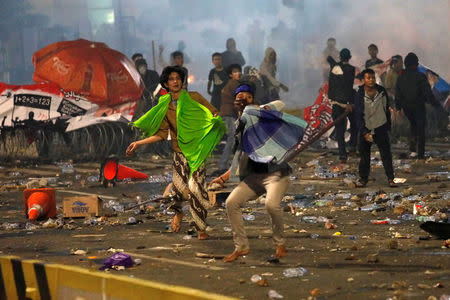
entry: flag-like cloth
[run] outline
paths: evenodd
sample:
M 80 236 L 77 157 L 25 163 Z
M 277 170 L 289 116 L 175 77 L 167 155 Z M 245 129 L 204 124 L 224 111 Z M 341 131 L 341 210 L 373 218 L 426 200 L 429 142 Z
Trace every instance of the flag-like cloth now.
M 441 77 L 435 72 L 429 68 L 425 66 L 419 64 L 418 71 L 424 73 L 429 79 L 429 76 L 434 77 L 436 77 L 432 79 L 437 80 L 432 84 L 430 83 L 432 90 L 434 95 L 441 104 L 445 110 L 450 113 L 450 86 L 445 79 Z
M 304 118 L 308 125 L 306 128 L 305 133 L 301 141 L 291 148 L 289 152 L 287 153 L 286 158 L 287 161 L 293 158 L 298 153 L 302 151 L 311 144 L 323 135 L 327 130 L 333 126 L 332 109 L 332 105 L 328 97 L 328 82 L 325 82 L 321 88 L 320 87 L 319 93 L 313 105 L 309 106 L 304 109 Z
M 287 152 L 302 139 L 307 124 L 304 120 L 286 113 L 273 109 L 269 110 L 255 106 L 246 106 L 240 119 L 244 126 L 242 134 L 242 149 L 252 161 L 263 163 L 273 163 L 277 164 L 282 162 Z
M 222 137 L 226 130 L 225 124 L 220 116 L 214 117 L 210 110 L 191 98 L 188 92 L 182 90 L 178 99 L 176 111 L 177 127 L 177 139 L 178 145 L 189 164 L 191 176 L 202 164 L 205 160 L 212 152 Z M 159 97 L 159 103 L 131 125 L 143 130 L 144 136 L 152 136 L 158 131 L 163 120 L 167 112 L 171 98 L 170 93 Z

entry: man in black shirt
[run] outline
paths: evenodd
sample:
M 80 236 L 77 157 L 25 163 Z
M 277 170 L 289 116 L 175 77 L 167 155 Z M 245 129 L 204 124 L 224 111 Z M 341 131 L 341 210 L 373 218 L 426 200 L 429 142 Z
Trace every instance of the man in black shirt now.
M 135 64 L 138 71 L 144 83 L 145 88 L 141 98 L 138 102 L 135 111 L 133 118 L 137 118 L 141 116 L 144 112 L 148 111 L 151 107 L 151 101 L 153 92 L 159 84 L 160 79 L 158 74 L 156 71 L 147 69 L 147 63 L 144 57 L 136 60 Z
M 368 47 L 368 52 L 371 58 L 370 59 L 366 61 L 365 66 L 366 69 L 371 67 L 372 66 L 383 63 L 383 60 L 382 60 L 377 57 L 378 53 L 378 47 L 374 44 L 370 44 Z
M 327 59 L 330 64 L 329 83 L 328 96 L 332 103 L 332 117 L 335 120 L 346 111 L 351 111 L 352 109 L 354 94 L 353 86 L 355 74 L 355 68 L 348 63 L 352 55 L 346 47 L 340 51 L 340 61 L 338 64 L 330 55 Z M 346 162 L 347 156 L 344 134 L 346 129 L 347 122 L 347 118 L 345 118 L 335 124 L 335 132 L 339 150 L 339 158 L 342 162 Z M 351 153 L 356 151 L 357 137 L 357 132 L 356 125 L 354 121 L 353 114 L 349 113 L 348 118 L 350 121 L 350 131 L 351 135 L 349 143 Z
M 215 67 L 211 69 L 209 74 L 208 79 L 207 91 L 210 96 L 211 94 L 211 104 L 219 110 L 220 110 L 221 98 L 221 91 L 228 81 L 228 76 L 227 71 L 223 68 L 222 63 L 222 54 L 217 52 L 212 55 L 212 62 Z M 212 91 L 210 90 L 212 86 Z
M 418 64 L 419 60 L 416 54 L 410 52 L 405 58 L 405 71 L 398 77 L 396 85 L 396 100 L 395 102 L 397 111 L 403 109 L 404 113 L 410 122 L 411 128 L 410 151 L 413 152 L 417 152 L 417 159 L 424 159 L 425 145 L 426 110 L 425 106 L 425 102 L 428 102 L 434 106 L 440 106 L 440 104 L 435 98 L 432 92 L 431 87 L 425 75 L 418 71 Z
M 245 60 L 241 52 L 237 50 L 235 41 L 233 38 L 229 38 L 226 42 L 226 46 L 227 50 L 222 53 L 222 63 L 224 68 L 226 69 L 232 64 L 238 64 L 242 67 L 244 64 L 245 66 Z

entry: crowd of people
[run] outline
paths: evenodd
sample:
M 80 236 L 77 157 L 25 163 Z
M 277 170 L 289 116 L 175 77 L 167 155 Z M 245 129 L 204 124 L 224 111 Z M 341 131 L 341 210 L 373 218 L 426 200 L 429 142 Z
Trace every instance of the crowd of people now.
M 143 131 L 147 138 L 129 144 L 125 154 L 132 155 L 140 146 L 171 138 L 173 153 L 173 180 L 170 195 L 173 201 L 171 207 L 175 212 L 171 226 L 174 232 L 179 232 L 183 216 L 181 201 L 189 201 L 190 211 L 200 240 L 208 239 L 206 218 L 209 205 L 206 181 L 205 161 L 226 133 L 226 145 L 218 162 L 214 180 L 209 184 L 223 186 L 231 177 L 238 177 L 240 182 L 226 199 L 226 208 L 233 235 L 235 250 L 223 260 L 229 262 L 249 253 L 250 249 L 242 217 L 241 206 L 247 201 L 266 192 L 265 206 L 272 220 L 273 240 L 275 244 L 275 255 L 278 259 L 287 255 L 283 237 L 283 222 L 280 202 L 288 188 L 291 168 L 283 158 L 290 146 L 300 140 L 307 125 L 305 121 L 283 112 L 284 104 L 280 99 L 279 90 L 288 91 L 288 87 L 277 80 L 276 51 L 270 47 L 266 49 L 264 58 L 258 70 L 250 66 L 243 68 L 245 60 L 232 37 L 226 41 L 226 51 L 213 53 L 211 57 L 213 66 L 209 73 L 207 91 L 211 98 L 208 102 L 200 93 L 188 91 L 188 71 L 184 66 L 184 54 L 180 51 L 172 52 L 170 66 L 162 58 L 163 48 L 160 48 L 160 64 L 164 67 L 161 76 L 149 68 L 141 54 L 137 53 L 132 57 L 145 85 L 145 89 L 139 114 L 133 125 Z M 425 138 L 425 102 L 440 106 L 425 75 L 418 71 L 418 57 L 413 53 L 408 54 L 404 61 L 399 54 L 391 58 L 390 67 L 379 83 L 373 68 L 384 62 L 378 58 L 378 47 L 374 44 L 369 45 L 368 50 L 370 57 L 365 64 L 365 70 L 357 74 L 355 67 L 350 64 L 351 51 L 345 47 L 339 51 L 335 48 L 337 40 L 330 38 L 323 54 L 328 66 L 324 67 L 324 79 L 329 83 L 328 96 L 332 104 L 332 116 L 335 122 L 335 133 L 341 162 L 346 162 L 349 154 L 359 151 L 359 178 L 355 186 L 362 187 L 367 186 L 370 169 L 370 156 L 372 143 L 378 146 L 389 186 L 396 187 L 389 134 L 391 127 L 391 109 L 397 114 L 402 110 L 411 124 L 411 150 L 419 160 L 424 160 Z M 158 104 L 148 101 L 158 88 L 160 84 L 168 93 L 159 97 Z M 344 138 L 347 126 L 349 120 L 351 137 L 347 145 Z M 356 75 L 363 83 L 355 91 L 354 84 Z

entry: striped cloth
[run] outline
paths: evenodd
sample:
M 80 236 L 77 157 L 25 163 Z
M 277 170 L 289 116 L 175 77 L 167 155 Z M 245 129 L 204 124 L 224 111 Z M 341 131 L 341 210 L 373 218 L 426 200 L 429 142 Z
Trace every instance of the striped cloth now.
M 287 152 L 302 139 L 307 123 L 303 120 L 294 116 L 279 111 L 274 103 L 280 101 L 275 101 L 267 104 L 271 108 L 269 110 L 252 105 L 247 106 L 244 110 L 240 120 L 242 128 L 242 148 L 251 160 L 261 163 L 273 163 L 278 164 L 282 162 Z

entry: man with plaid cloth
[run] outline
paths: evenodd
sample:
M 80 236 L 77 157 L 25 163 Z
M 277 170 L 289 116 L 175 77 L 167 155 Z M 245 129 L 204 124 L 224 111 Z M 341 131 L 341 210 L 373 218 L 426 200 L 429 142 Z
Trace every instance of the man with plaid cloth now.
M 237 87 L 235 94 L 235 105 L 239 113 L 239 123 L 236 130 L 237 142 L 237 150 L 230 170 L 212 181 L 221 185 L 233 175 L 237 174 L 242 182 L 232 191 L 226 201 L 226 207 L 229 220 L 233 233 L 235 248 L 234 252 L 224 258 L 225 262 L 235 261 L 238 257 L 249 254 L 249 242 L 245 231 L 241 208 L 244 203 L 266 193 L 265 206 L 272 220 L 273 240 L 276 246 L 276 258 L 287 256 L 283 234 L 284 227 L 280 203 L 288 187 L 291 169 L 284 159 L 288 151 L 303 137 L 304 129 L 307 124 L 304 120 L 281 112 L 284 106 L 283 102 L 279 100 L 271 102 L 261 107 L 256 105 L 254 99 L 254 87 L 249 83 L 244 83 Z

